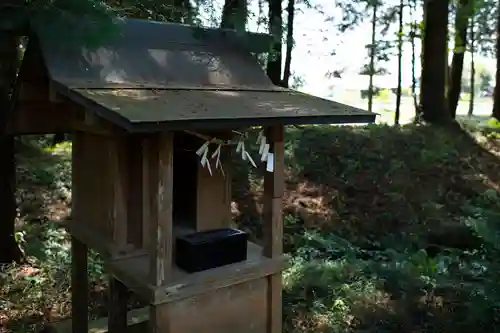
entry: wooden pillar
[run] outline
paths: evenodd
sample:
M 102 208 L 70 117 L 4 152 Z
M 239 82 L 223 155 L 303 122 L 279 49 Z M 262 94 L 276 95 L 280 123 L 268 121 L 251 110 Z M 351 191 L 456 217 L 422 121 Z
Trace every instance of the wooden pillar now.
M 267 129 L 266 137 L 270 140 L 270 152 L 273 153 L 274 163 L 274 168 L 273 172 L 266 171 L 264 181 L 264 244 L 263 255 L 272 258 L 281 256 L 283 251 L 283 246 L 282 242 L 283 234 L 283 225 L 282 202 L 284 187 L 284 126 L 278 125 Z M 282 278 L 281 273 L 268 276 L 268 322 L 267 333 L 282 333 Z
M 128 182 L 127 187 L 127 240 L 129 244 L 133 244 L 137 248 L 144 248 L 143 221 L 143 169 L 142 138 L 134 135 L 128 138 L 127 143 L 127 172 L 128 176 L 126 180 Z
M 109 293 L 108 316 L 108 333 L 122 333 L 126 332 L 127 328 L 127 311 L 128 291 L 125 285 L 120 281 L 112 277 L 111 276 L 109 284 Z
M 125 224 L 127 220 L 128 216 L 127 202 L 129 170 L 128 166 L 126 145 L 125 140 L 121 137 L 113 137 L 109 139 L 108 160 L 112 187 L 110 204 L 111 206 L 109 211 L 112 221 L 112 236 L 113 244 L 116 248 L 118 252 L 125 251 L 127 244 L 127 229 Z M 113 253 L 110 255 L 117 255 L 117 253 Z
M 148 214 L 149 218 L 148 243 L 148 252 L 150 257 L 149 272 L 149 284 L 154 287 L 162 285 L 169 276 L 172 268 L 173 234 L 172 226 L 173 222 L 173 133 L 169 132 L 152 136 L 144 141 L 144 152 L 147 163 L 147 170 L 146 174 L 148 178 L 149 201 Z M 150 305 L 150 332 L 158 332 L 167 333 L 168 324 L 168 305 L 163 305 L 156 306 Z
M 88 264 L 88 254 L 86 245 L 74 237 L 71 237 L 71 248 L 72 260 L 71 271 L 72 269 L 71 280 L 72 324 L 72 333 L 88 333 L 88 274 L 87 270 Z M 72 218 L 75 223 L 82 223 L 81 207 L 79 199 L 81 197 L 80 192 L 79 185 L 82 180 L 78 168 L 83 167 L 81 162 L 83 150 L 82 133 L 76 131 L 73 136 L 72 157 L 72 163 L 73 167 L 72 176 Z
M 88 259 L 87 252 L 87 246 L 74 237 L 71 237 L 72 259 L 72 277 L 71 281 L 72 295 L 72 333 L 88 333 L 88 283 L 87 260 Z
M 111 139 L 111 148 L 109 152 L 110 166 L 112 173 L 113 200 L 111 209 L 113 218 L 113 242 L 117 249 L 118 253 L 112 253 L 112 256 L 125 255 L 128 244 L 140 245 L 140 239 L 137 244 L 137 230 L 132 227 L 137 224 L 140 229 L 142 219 L 142 213 L 140 210 L 141 202 L 135 203 L 134 200 L 137 196 L 132 195 L 137 191 L 141 192 L 141 187 L 135 188 L 138 182 L 141 183 L 141 169 L 137 170 L 134 156 L 135 154 L 134 137 L 125 137 L 117 136 Z M 126 331 L 127 325 L 127 310 L 128 292 L 127 287 L 113 276 L 110 276 L 109 281 L 108 293 L 109 297 L 108 312 L 108 332 L 113 333 L 121 333 Z M 141 235 L 139 232 L 139 239 Z

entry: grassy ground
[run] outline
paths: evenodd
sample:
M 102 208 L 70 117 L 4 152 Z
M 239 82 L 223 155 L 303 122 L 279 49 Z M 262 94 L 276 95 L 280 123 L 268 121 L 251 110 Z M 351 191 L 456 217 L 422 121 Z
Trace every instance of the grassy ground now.
M 334 128 L 327 126 L 288 129 L 286 138 L 287 188 L 285 199 L 285 248 L 291 257 L 291 266 L 284 274 L 284 316 L 286 332 L 442 332 L 457 333 L 480 329 L 489 332 L 500 332 L 498 277 L 500 273 L 497 223 L 500 217 L 500 141 L 496 134 L 472 133 L 413 125 L 400 128 L 380 126 Z M 18 237 L 33 264 L 13 268 L 0 275 L 0 327 L 7 331 L 22 332 L 34 330 L 37 322 L 56 320 L 69 314 L 69 263 L 68 238 L 60 224 L 67 214 L 66 205 L 70 199 L 68 145 L 52 150 L 42 150 L 43 142 L 33 141 L 23 144 L 19 159 L 20 213 Z M 261 174 L 240 163 L 235 169 L 234 189 L 235 217 L 241 226 L 260 236 L 260 216 Z M 102 315 L 106 299 L 102 265 L 95 257 L 91 262 L 92 315 Z

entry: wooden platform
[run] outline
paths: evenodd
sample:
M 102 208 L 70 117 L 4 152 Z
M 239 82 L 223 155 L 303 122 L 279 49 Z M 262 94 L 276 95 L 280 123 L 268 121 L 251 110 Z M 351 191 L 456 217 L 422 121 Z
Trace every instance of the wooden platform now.
M 268 258 L 263 256 L 261 247 L 249 241 L 248 246 L 247 260 L 245 261 L 208 270 L 190 274 L 174 266 L 164 284 L 157 288 L 148 285 L 144 282 L 147 281 L 150 261 L 148 255 L 144 254 L 133 257 L 115 260 L 108 262 L 108 266 L 114 276 L 145 299 L 152 304 L 161 304 L 193 296 L 237 284 L 274 274 L 283 270 L 286 264 L 286 257 Z

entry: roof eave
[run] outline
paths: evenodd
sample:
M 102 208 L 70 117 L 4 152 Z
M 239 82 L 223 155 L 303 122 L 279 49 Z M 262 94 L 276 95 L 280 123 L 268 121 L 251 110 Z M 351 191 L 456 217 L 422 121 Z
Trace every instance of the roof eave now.
M 190 129 L 195 130 L 206 130 L 229 129 L 243 128 L 255 126 L 292 125 L 330 125 L 353 124 L 369 124 L 375 122 L 376 114 L 368 114 L 364 115 L 342 115 L 320 116 L 284 117 L 241 118 L 215 119 L 206 120 L 202 119 L 186 120 L 182 120 L 167 122 L 150 122 L 132 123 L 132 132 L 143 133 L 161 131 L 166 129 L 175 130 L 185 130 Z
M 89 110 L 93 111 L 99 116 L 115 124 L 130 133 L 145 133 L 158 132 L 166 130 L 208 129 L 212 130 L 217 129 L 242 128 L 256 126 L 289 125 L 322 125 L 361 124 L 367 124 L 375 122 L 377 114 L 368 112 L 357 114 L 330 115 L 289 117 L 265 117 L 243 118 L 205 119 L 192 119 L 158 122 L 132 122 L 126 118 L 98 103 L 85 97 L 63 84 L 53 80 L 54 87 L 57 92 Z
M 84 107 L 84 108 L 92 111 L 100 117 L 118 126 L 128 132 L 136 132 L 135 127 L 128 119 L 98 103 L 90 99 L 86 98 L 76 91 L 57 81 L 51 79 L 54 88 L 56 92 L 67 98 L 75 103 Z

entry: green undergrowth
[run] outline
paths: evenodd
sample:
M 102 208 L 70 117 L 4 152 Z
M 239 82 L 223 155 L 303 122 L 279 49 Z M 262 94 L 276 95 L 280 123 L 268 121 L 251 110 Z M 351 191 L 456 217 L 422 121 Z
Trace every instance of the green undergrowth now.
M 464 332 L 481 328 L 490 332 L 500 331 L 498 312 L 500 293 L 498 289 L 498 250 L 500 213 L 499 139 L 483 129 L 479 132 L 472 128 L 473 133 L 452 129 L 409 125 L 400 128 L 384 126 L 348 127 L 339 128 L 316 126 L 287 130 L 286 137 L 287 192 L 285 202 L 285 248 L 291 256 L 291 268 L 285 272 L 284 297 L 285 332 Z M 249 182 L 244 176 L 246 168 L 240 163 L 241 170 L 233 187 L 241 189 L 246 186 L 248 192 L 259 193 L 261 185 L 259 172 L 252 172 Z M 245 225 L 249 224 L 252 204 L 242 200 L 241 222 Z M 257 231 L 260 226 L 249 225 L 249 229 Z
M 449 249 L 437 254 L 428 253 L 425 249 L 400 251 L 389 247 L 369 251 L 353 245 L 334 235 L 303 230 L 302 236 L 298 234 L 293 241 L 297 243 L 291 262 L 291 268 L 284 273 L 284 309 L 286 332 L 404 332 L 420 331 L 429 332 L 463 332 L 474 331 L 479 325 L 491 333 L 499 331 L 498 313 L 500 297 L 498 290 L 498 277 L 499 267 L 493 255 L 498 251 L 487 245 L 478 250 L 464 251 Z
M 461 332 L 483 330 L 489 332 L 500 332 L 498 310 L 500 303 L 499 279 L 500 230 L 497 225 L 500 220 L 500 176 L 498 158 L 500 145 L 496 137 L 483 132 L 472 135 L 457 130 L 412 125 L 398 128 L 386 126 L 343 127 L 317 126 L 287 129 L 285 142 L 287 175 L 284 203 L 284 247 L 290 258 L 290 266 L 284 273 L 283 311 L 285 332 L 295 333 L 318 332 L 353 333 L 376 332 Z M 30 202 L 21 205 L 18 238 L 31 264 L 12 268 L 0 274 L 0 331 L 29 332 L 40 326 L 40 322 L 57 320 L 69 316 L 70 249 L 67 235 L 53 207 L 70 201 L 69 145 L 47 150 L 47 144 L 38 137 L 25 142 L 19 156 L 19 203 L 29 194 Z M 235 217 L 241 228 L 249 230 L 258 238 L 261 234 L 260 198 L 262 183 L 262 173 L 242 161 L 235 161 L 233 185 L 233 195 L 238 211 Z M 93 253 L 90 258 L 91 312 L 94 317 L 104 315 L 106 279 L 102 264 Z
M 17 141 L 17 172 L 19 217 L 17 223 L 16 238 L 26 256 L 26 263 L 0 271 L 0 332 L 36 332 L 47 322 L 62 319 L 70 313 L 70 275 L 71 255 L 70 240 L 64 224 L 68 214 L 71 197 L 71 143 L 64 143 L 52 148 L 48 136 L 29 136 Z M 91 252 L 89 258 L 89 277 L 93 301 L 91 307 L 94 316 L 102 312 L 102 301 L 104 293 L 105 281 L 104 267 L 96 254 Z

